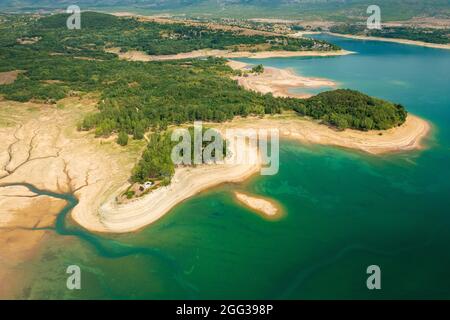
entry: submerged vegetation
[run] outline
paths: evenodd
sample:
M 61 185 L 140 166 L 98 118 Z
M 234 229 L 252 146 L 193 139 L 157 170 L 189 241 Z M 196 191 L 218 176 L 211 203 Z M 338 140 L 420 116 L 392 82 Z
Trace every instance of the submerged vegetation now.
M 148 178 L 160 179 L 165 183 L 169 182 L 174 170 L 170 160 L 170 144 L 164 132 L 169 125 L 178 125 L 196 120 L 222 122 L 237 116 L 259 115 L 280 113 L 284 110 L 295 110 L 301 115 L 311 117 L 341 129 L 350 128 L 361 130 L 386 129 L 399 125 L 405 121 L 406 112 L 403 107 L 350 90 L 339 90 L 323 93 L 310 99 L 276 98 L 269 94 L 264 95 L 244 90 L 231 77 L 235 72 L 226 65 L 224 59 L 216 58 L 158 62 L 133 62 L 119 60 L 117 56 L 103 51 L 107 46 L 120 47 L 124 50 L 135 49 L 161 54 L 177 53 L 206 47 L 225 48 L 235 45 L 268 43 L 275 49 L 317 50 L 317 41 L 311 46 L 299 42 L 271 44 L 271 38 L 262 36 L 245 36 L 228 32 L 210 30 L 178 24 L 159 24 L 152 22 L 140 22 L 134 19 L 123 19 L 100 13 L 84 13 L 82 30 L 67 30 L 65 26 L 66 15 L 56 15 L 39 19 L 29 16 L 2 16 L 0 23 L 0 71 L 23 70 L 14 82 L 0 86 L 0 93 L 4 98 L 21 102 L 36 100 L 53 103 L 69 95 L 76 95 L 88 92 L 96 92 L 100 97 L 98 104 L 99 111 L 88 115 L 79 124 L 79 130 L 94 130 L 96 136 L 108 136 L 115 133 L 119 134 L 117 142 L 126 146 L 130 135 L 135 139 L 142 139 L 147 130 L 160 133 L 151 135 L 149 145 L 142 159 L 133 172 L 133 181 L 143 181 Z M 334 46 L 321 41 L 323 51 Z M 255 72 L 264 72 L 263 66 L 256 66 Z

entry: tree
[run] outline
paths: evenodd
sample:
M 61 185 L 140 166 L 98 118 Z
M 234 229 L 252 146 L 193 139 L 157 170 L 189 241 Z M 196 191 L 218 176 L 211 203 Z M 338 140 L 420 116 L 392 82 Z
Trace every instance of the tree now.
M 137 124 L 134 128 L 133 133 L 133 139 L 138 140 L 140 140 L 144 138 L 144 129 L 142 125 L 141 124 Z
M 337 129 L 341 130 L 345 130 L 348 126 L 348 122 L 345 118 L 344 116 L 336 114 L 333 113 L 329 118 L 330 119 L 329 122 L 333 125 L 337 127 Z
M 122 146 L 126 146 L 128 143 L 128 134 L 126 132 L 122 131 L 121 132 L 120 131 L 117 139 L 117 143 Z
M 255 73 L 256 73 L 260 74 L 264 72 L 264 70 L 265 70 L 263 65 L 261 64 L 258 65 L 252 68 L 252 72 Z

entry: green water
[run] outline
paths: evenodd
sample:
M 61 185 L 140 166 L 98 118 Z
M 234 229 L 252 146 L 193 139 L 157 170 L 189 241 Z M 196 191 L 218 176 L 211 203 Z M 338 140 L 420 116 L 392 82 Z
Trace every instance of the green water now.
M 369 42 L 328 38 L 348 50 L 357 51 L 357 55 L 328 58 L 299 58 L 251 60 L 269 66 L 292 68 L 306 75 L 331 78 L 339 82 L 341 87 L 349 87 L 404 104 L 410 111 L 431 121 L 434 126 L 433 135 L 427 140 L 428 150 L 380 157 L 330 147 L 301 145 L 295 142 L 282 141 L 280 172 L 277 176 L 257 177 L 241 185 L 224 185 L 197 196 L 178 206 L 161 220 L 138 233 L 118 236 L 95 235 L 82 230 L 64 218 L 77 201 L 69 195 L 63 195 L 70 203 L 60 215 L 52 236 L 46 243 L 39 257 L 28 266 L 32 270 L 31 279 L 24 288 L 22 298 L 100 298 L 107 299 L 128 298 L 149 299 L 200 298 L 266 298 L 275 299 L 346 298 L 450 298 L 450 129 L 448 125 L 450 118 L 450 52 L 391 43 Z M 286 216 L 278 222 L 268 221 L 235 203 L 231 192 L 237 189 L 277 199 L 286 211 Z M 366 267 L 373 264 L 380 265 L 382 274 L 382 291 L 369 291 L 366 286 Z M 82 289 L 77 291 L 66 290 L 66 267 L 73 264 L 80 265 L 82 272 Z

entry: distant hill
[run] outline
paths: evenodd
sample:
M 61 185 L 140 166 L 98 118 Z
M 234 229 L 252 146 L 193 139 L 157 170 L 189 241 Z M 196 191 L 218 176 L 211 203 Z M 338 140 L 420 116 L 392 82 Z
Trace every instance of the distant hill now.
M 1 0 L 0 8 L 5 11 L 27 11 L 63 9 L 72 4 L 77 4 L 83 9 L 123 10 L 146 13 L 169 13 L 193 15 L 221 16 L 249 18 L 255 17 L 288 18 L 325 18 L 336 21 L 363 19 L 366 15 L 366 9 L 369 5 L 374 4 L 374 0 Z M 450 18 L 450 0 L 377 0 L 376 3 L 381 7 L 383 20 L 396 20 L 407 19 L 417 16 L 434 16 L 444 18 Z

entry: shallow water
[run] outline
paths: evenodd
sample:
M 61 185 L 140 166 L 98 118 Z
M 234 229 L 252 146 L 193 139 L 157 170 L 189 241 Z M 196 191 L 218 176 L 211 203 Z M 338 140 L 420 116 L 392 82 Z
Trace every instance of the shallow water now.
M 320 36 L 359 54 L 347 56 L 324 58 L 290 58 L 255 60 L 242 60 L 276 67 L 291 68 L 304 75 L 328 78 L 338 81 L 340 87 L 347 87 L 404 104 L 410 111 L 431 121 L 434 127 L 432 136 L 427 140 L 428 150 L 385 156 L 372 156 L 331 147 L 302 145 L 296 142 L 284 141 L 281 145 L 281 164 L 278 176 L 258 177 L 239 185 L 224 185 L 199 195 L 179 205 L 161 220 L 137 233 L 117 236 L 94 235 L 75 226 L 60 215 L 54 235 L 45 244 L 41 257 L 31 262 L 32 280 L 24 290 L 24 298 L 154 298 L 307 298 L 450 298 L 450 121 L 450 51 L 379 42 L 362 41 Z M 232 192 L 237 189 L 277 199 L 287 214 L 278 222 L 267 221 L 234 201 Z M 67 265 L 78 264 L 82 271 L 82 290 L 70 291 L 65 288 Z M 382 291 L 369 291 L 366 286 L 366 268 L 373 264 L 381 266 Z

